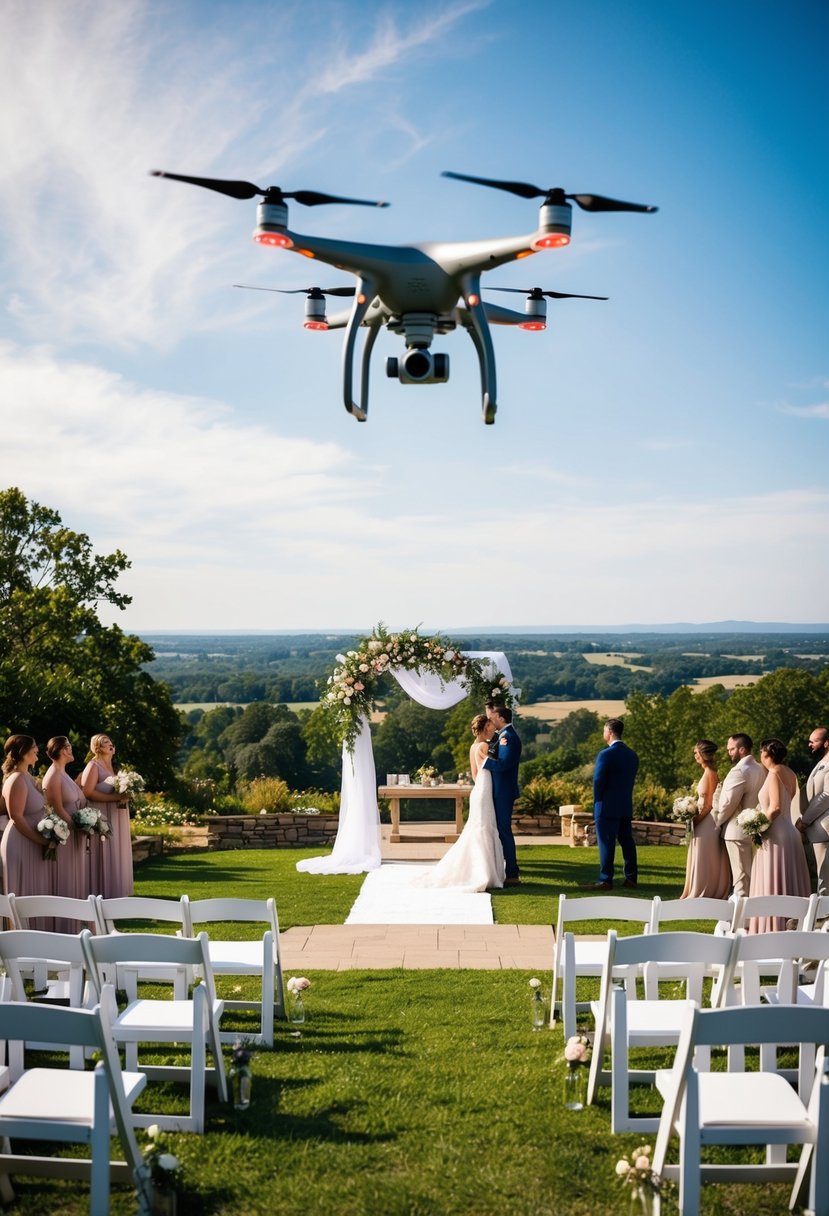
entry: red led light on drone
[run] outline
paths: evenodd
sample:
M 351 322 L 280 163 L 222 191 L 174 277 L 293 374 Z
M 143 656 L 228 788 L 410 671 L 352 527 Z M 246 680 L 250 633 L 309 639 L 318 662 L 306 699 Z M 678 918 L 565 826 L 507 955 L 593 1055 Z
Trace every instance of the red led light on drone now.
M 550 233 L 537 239 L 534 243 L 536 249 L 542 249 L 563 247 L 569 245 L 570 241 L 570 235 L 563 233 Z
M 518 324 L 518 328 L 530 331 L 542 331 L 546 329 L 546 322 L 537 320 L 523 322 Z
M 306 320 L 303 327 L 309 330 L 326 331 L 329 327 L 326 321 L 312 320 Z
M 272 247 L 285 248 L 293 248 L 293 241 L 284 233 L 267 231 L 256 231 L 253 236 L 253 242 Z
M 480 302 L 480 297 L 474 293 L 470 293 L 467 298 L 467 302 L 468 306 L 472 307 L 477 306 Z

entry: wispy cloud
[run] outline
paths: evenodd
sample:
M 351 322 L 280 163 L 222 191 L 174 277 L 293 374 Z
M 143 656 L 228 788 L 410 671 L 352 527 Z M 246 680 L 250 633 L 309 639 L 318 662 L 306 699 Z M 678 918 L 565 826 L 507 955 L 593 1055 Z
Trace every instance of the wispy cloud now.
M 802 418 L 823 419 L 829 419 L 829 402 L 802 407 L 786 404 L 779 406 L 780 412 L 788 415 Z
M 313 79 L 313 92 L 338 93 L 347 87 L 372 82 L 402 60 L 427 47 L 431 49 L 450 33 L 467 16 L 488 7 L 489 0 L 472 0 L 465 3 L 451 4 L 443 8 L 434 8 L 431 13 L 421 8 L 412 11 L 408 20 L 399 20 L 389 9 L 380 13 L 368 45 L 362 50 L 357 50 L 343 38 L 338 51 L 329 56 L 324 69 Z

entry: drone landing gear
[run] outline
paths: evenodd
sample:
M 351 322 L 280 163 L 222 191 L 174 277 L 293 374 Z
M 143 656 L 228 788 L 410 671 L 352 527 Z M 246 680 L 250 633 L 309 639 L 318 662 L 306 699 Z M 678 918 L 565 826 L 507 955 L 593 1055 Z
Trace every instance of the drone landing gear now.
M 360 422 L 367 421 L 369 373 L 370 356 L 380 328 L 380 320 L 376 321 L 370 325 L 363 349 L 361 375 L 361 400 L 359 404 L 353 399 L 353 369 L 357 334 L 376 293 L 376 285 L 369 279 L 365 277 L 360 279 L 351 314 L 347 325 L 345 341 L 343 347 L 343 390 L 344 404 L 347 411 Z
M 489 393 L 484 393 L 483 400 L 483 420 L 486 425 L 490 425 L 494 424 L 497 407 L 495 402 L 490 400 Z

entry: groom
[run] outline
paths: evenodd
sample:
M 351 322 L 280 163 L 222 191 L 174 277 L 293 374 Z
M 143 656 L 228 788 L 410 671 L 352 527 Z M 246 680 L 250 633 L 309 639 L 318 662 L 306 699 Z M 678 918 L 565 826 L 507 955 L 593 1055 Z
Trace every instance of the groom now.
M 490 742 L 489 755 L 483 766 L 491 772 L 496 822 L 505 857 L 505 886 L 518 885 L 520 881 L 516 855 L 516 848 L 511 826 L 513 805 L 518 795 L 518 768 L 522 747 L 521 742 L 512 724 L 512 710 L 489 702 L 486 708 L 488 716 L 496 728 L 497 733 Z

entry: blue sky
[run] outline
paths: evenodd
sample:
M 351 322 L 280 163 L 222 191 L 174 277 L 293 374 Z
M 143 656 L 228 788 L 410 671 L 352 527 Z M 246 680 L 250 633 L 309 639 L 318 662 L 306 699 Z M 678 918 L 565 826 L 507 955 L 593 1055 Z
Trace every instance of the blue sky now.
M 426 628 L 726 620 L 826 621 L 829 599 L 827 454 L 829 450 L 828 11 L 825 3 L 714 0 L 402 4 L 229 0 L 165 3 L 7 0 L 0 10 L 0 114 L 4 167 L 0 204 L 0 392 L 4 417 L 0 480 L 59 510 L 69 526 L 89 532 L 99 552 L 121 547 L 134 563 L 123 584 L 135 601 L 118 619 L 127 630 L 368 627 L 422 622 Z M 572 245 L 493 272 L 486 282 L 610 296 L 609 302 L 551 301 L 545 334 L 496 329 L 500 409 L 495 427 L 482 426 L 475 352 L 462 332 L 435 341 L 452 361 L 448 385 L 407 387 L 385 378 L 385 358 L 403 345 L 384 332 L 375 349 L 369 422 L 357 425 L 340 404 L 340 334 L 303 330 L 303 298 L 234 291 L 233 282 L 285 287 L 347 283 L 344 274 L 250 242 L 256 205 L 147 176 L 152 168 L 390 200 L 390 209 L 291 207 L 294 230 L 382 243 L 501 236 L 534 230 L 536 203 L 439 177 L 444 169 L 658 204 L 656 216 L 574 212 Z

